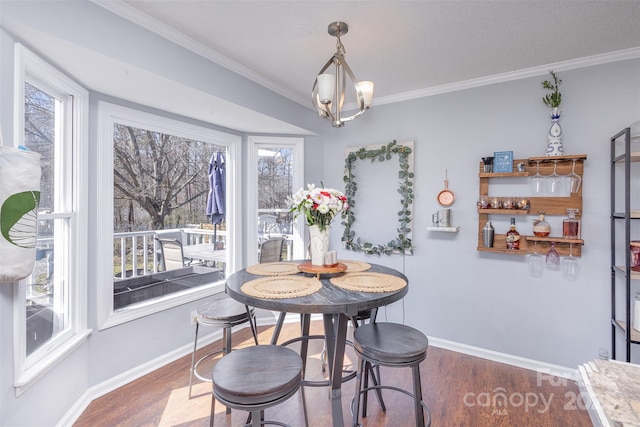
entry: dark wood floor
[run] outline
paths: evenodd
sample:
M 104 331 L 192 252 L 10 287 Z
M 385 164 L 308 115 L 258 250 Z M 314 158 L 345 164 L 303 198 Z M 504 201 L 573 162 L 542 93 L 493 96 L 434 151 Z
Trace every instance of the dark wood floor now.
M 424 399 L 432 414 L 432 426 L 506 427 L 543 426 L 557 427 L 592 426 L 575 382 L 437 348 L 430 346 L 427 358 L 421 365 Z M 188 399 L 189 368 L 191 359 L 190 355 L 178 360 L 93 401 L 75 423 L 75 427 L 94 426 L 208 426 L 211 400 L 211 383 L 197 382 L 193 389 L 192 398 Z M 410 398 L 397 392 L 384 392 L 387 413 L 381 411 L 375 398 L 370 399 L 368 415 L 361 424 L 368 427 L 398 427 L 415 425 Z M 327 387 L 305 387 L 310 427 L 324 427 L 332 425 Z M 300 426 L 304 426 L 300 394 L 284 403 L 266 411 L 266 418 Z M 384 383 L 410 389 L 410 369 L 382 369 L 381 377 Z M 234 427 L 244 425 L 246 414 L 236 410 L 227 416 L 222 405 L 216 404 L 215 426 Z M 312 358 L 308 366 L 308 376 L 319 378 L 323 376 L 319 356 L 321 345 L 312 344 Z M 351 380 L 343 385 L 343 405 L 345 426 L 350 426 L 349 405 L 355 389 L 355 382 Z M 248 327 L 233 334 L 234 347 L 253 345 Z M 281 342 L 297 335 L 299 331 L 298 324 L 288 324 L 282 329 Z M 272 327 L 261 327 L 260 332 L 260 344 L 267 344 L 271 336 Z M 345 369 L 349 368 L 354 358 L 352 349 L 348 349 Z M 219 341 L 201 350 L 201 354 L 221 347 Z M 312 332 L 321 333 L 322 322 L 313 322 Z M 211 367 L 203 365 L 203 373 Z

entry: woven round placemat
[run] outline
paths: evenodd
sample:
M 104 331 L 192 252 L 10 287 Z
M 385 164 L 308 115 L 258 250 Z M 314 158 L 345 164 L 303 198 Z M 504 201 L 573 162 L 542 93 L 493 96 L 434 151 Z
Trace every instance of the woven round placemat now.
M 360 272 L 368 270 L 372 267 L 370 264 L 365 262 L 353 260 L 340 260 L 338 261 L 348 266 L 346 271 L 349 273 L 356 272 Z
M 241 286 L 241 291 L 246 294 L 255 297 L 269 299 L 275 299 L 294 298 L 312 294 L 320 290 L 322 286 L 321 282 L 317 279 L 308 277 L 287 275 L 288 276 L 270 277 L 264 277 L 250 281 Z
M 298 263 L 286 262 L 270 262 L 268 263 L 264 263 L 252 265 L 247 267 L 246 270 L 247 272 L 255 275 L 268 276 L 290 275 L 299 273 L 298 267 Z
M 362 292 L 391 292 L 399 290 L 403 288 L 407 285 L 406 281 L 402 278 L 387 274 L 371 272 L 360 272 L 350 273 L 348 272 L 342 276 L 329 279 L 332 284 L 346 290 Z

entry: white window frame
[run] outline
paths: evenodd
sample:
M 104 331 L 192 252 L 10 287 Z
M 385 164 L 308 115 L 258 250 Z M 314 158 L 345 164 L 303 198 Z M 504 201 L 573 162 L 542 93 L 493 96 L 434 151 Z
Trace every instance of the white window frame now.
M 247 179 L 249 183 L 247 193 L 247 210 L 248 214 L 247 223 L 247 248 L 258 248 L 258 183 L 257 185 L 258 175 L 257 165 L 259 148 L 275 148 L 290 147 L 293 151 L 294 160 L 293 181 L 293 192 L 304 185 L 304 138 L 284 137 L 249 136 L 247 140 L 248 146 Z M 304 226 L 301 216 L 294 222 L 293 237 L 293 259 L 304 259 Z M 257 250 L 252 250 L 247 252 L 247 266 L 258 262 Z
M 88 125 L 88 114 L 89 96 L 86 90 L 20 44 L 16 44 L 14 60 L 14 146 L 24 145 L 25 82 L 34 82 L 37 87 L 46 87 L 61 98 L 63 105 L 63 124 L 62 147 L 56 147 L 56 174 L 62 174 L 56 182 L 61 186 L 62 210 L 48 215 L 41 215 L 41 219 L 68 219 L 68 232 L 64 237 L 67 241 L 68 252 L 61 253 L 57 250 L 55 256 L 56 268 L 64 270 L 69 315 L 68 328 L 26 357 L 26 280 L 18 282 L 14 289 L 14 386 L 17 397 L 82 343 L 91 332 L 87 327 L 87 241 L 85 237 L 87 229 L 88 170 L 87 165 Z
M 242 185 L 239 160 L 241 156 L 241 136 L 230 134 L 122 106 L 101 101 L 98 105 L 98 157 L 96 194 L 101 194 L 97 199 L 97 224 L 103 225 L 96 232 L 98 298 L 97 305 L 98 329 L 102 330 L 111 327 L 190 302 L 224 291 L 224 282 L 201 286 L 189 291 L 166 295 L 132 307 L 124 307 L 114 312 L 113 307 L 113 255 L 112 251 L 113 233 L 113 127 L 117 123 L 219 145 L 227 146 L 226 171 L 227 199 L 225 221 L 227 229 L 228 255 L 227 274 L 234 272 L 241 263 L 242 251 L 242 233 L 240 215 L 242 211 L 241 189 Z

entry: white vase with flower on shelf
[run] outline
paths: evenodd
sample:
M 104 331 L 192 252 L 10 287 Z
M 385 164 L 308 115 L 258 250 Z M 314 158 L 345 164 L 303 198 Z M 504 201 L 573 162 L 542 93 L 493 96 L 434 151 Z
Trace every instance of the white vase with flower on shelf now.
M 326 227 L 323 229 L 316 225 L 309 226 L 310 242 L 310 248 L 311 264 L 315 266 L 324 266 L 325 256 L 329 248 L 329 237 L 330 227 Z
M 550 93 L 546 94 L 542 99 L 545 105 L 551 109 L 551 125 L 549 129 L 547 137 L 546 156 L 564 156 L 564 148 L 562 142 L 562 129 L 559 122 L 562 112 L 559 108 L 562 101 L 562 95 L 559 90 L 562 80 L 558 78 L 554 72 L 550 71 L 552 79 L 543 81 L 542 84 L 543 88 L 550 91 Z
M 560 116 L 562 112 L 558 107 L 552 109 L 551 114 L 552 123 L 548 132 L 548 141 L 546 151 L 546 156 L 560 156 L 564 155 L 564 150 L 562 142 L 562 129 L 559 122 Z

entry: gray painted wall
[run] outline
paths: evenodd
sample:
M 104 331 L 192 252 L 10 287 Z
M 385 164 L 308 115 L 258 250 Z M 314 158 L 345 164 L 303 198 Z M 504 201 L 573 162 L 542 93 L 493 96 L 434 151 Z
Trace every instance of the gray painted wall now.
M 415 192 L 413 236 L 416 250 L 413 256 L 363 257 L 404 269 L 411 282 L 411 290 L 405 303 L 406 321 L 430 336 L 572 368 L 598 356 L 599 348 L 610 348 L 609 306 L 610 263 L 609 246 L 609 137 L 640 118 L 640 60 L 629 60 L 621 62 L 561 72 L 564 114 L 561 119 L 566 154 L 586 154 L 583 186 L 583 236 L 585 243 L 580 261 L 581 271 L 579 279 L 573 283 L 564 279 L 561 272 L 546 271 L 541 279 L 529 276 L 525 257 L 476 252 L 478 221 L 476 203 L 479 187 L 477 171 L 480 158 L 501 150 L 513 150 L 515 159 L 544 155 L 549 118 L 547 109 L 541 101 L 543 76 L 488 86 L 391 105 L 376 107 L 357 122 L 325 135 L 332 145 L 325 150 L 325 177 L 333 177 L 331 184 L 338 185 L 343 170 L 342 147 L 385 142 L 415 140 Z M 431 232 L 426 229 L 431 223 L 431 214 L 440 208 L 435 197 L 443 187 L 446 168 L 450 186 L 458 198 L 452 208 L 453 222 L 461 228 L 457 234 Z M 516 216 L 517 228 L 524 234 L 532 234 L 531 216 Z M 508 217 L 491 216 L 497 233 L 508 230 Z M 531 194 L 525 179 L 522 184 L 514 183 L 516 194 Z
M 64 5 L 69 21 L 89 23 L 78 30 L 49 19 L 47 8 L 18 8 L 35 26 L 89 46 L 153 68 L 152 52 L 162 52 L 193 67 L 162 68 L 164 75 L 265 113 L 265 106 L 273 107 L 278 118 L 322 133 L 319 137 L 306 138 L 305 159 L 307 181 L 342 188 L 344 147 L 410 140 L 415 142 L 414 256 L 378 257 L 346 252 L 340 248 L 341 225 L 334 224 L 332 245 L 344 257 L 382 263 L 404 271 L 410 279 L 410 296 L 381 314 L 389 320 L 404 321 L 433 337 L 570 368 L 598 356 L 599 347 L 609 348 L 609 311 L 608 137 L 640 117 L 640 59 L 562 72 L 564 148 L 568 154 L 586 153 L 589 157 L 585 164 L 583 234 L 585 240 L 579 281 L 567 282 L 559 272 L 546 272 L 541 280 L 528 276 L 525 258 L 476 252 L 477 214 L 475 204 L 478 193 L 477 166 L 480 158 L 499 150 L 512 150 L 517 158 L 543 155 L 549 118 L 541 99 L 541 76 L 389 105 L 377 106 L 361 118 L 338 130 L 318 121 L 316 114 L 224 70 L 217 69 L 220 85 L 213 84 L 208 73 L 191 74 L 186 70 L 217 67 L 156 37 L 145 33 L 86 2 L 71 2 Z M 60 421 L 89 388 L 191 342 L 193 331 L 184 320 L 197 302 L 99 332 L 95 327 L 95 261 L 89 264 L 89 322 L 94 331 L 87 341 L 17 399 L 13 389 L 13 349 L 12 284 L 0 287 L 0 426 L 53 425 Z M 9 144 L 12 127 L 12 39 L 2 31 L 0 59 L 0 118 L 5 144 Z M 440 208 L 434 199 L 443 186 L 445 168 L 457 199 L 453 207 L 453 222 L 461 227 L 457 234 L 427 232 L 432 212 Z M 95 145 L 95 104 L 102 95 L 91 93 L 91 145 Z M 124 52 L 118 40 L 104 35 L 116 28 L 130 49 Z M 519 231 L 529 233 L 531 216 L 517 218 Z M 90 199 L 90 229 L 96 229 L 95 198 Z M 95 171 L 96 151 L 90 148 L 90 171 Z M 395 216 L 380 218 L 380 226 L 394 224 Z M 90 175 L 91 188 L 95 188 L 96 175 Z M 497 231 L 507 225 L 495 223 Z M 135 47 L 144 40 L 144 50 Z

